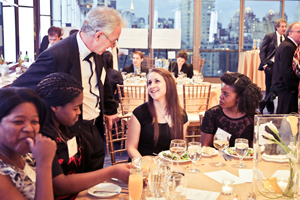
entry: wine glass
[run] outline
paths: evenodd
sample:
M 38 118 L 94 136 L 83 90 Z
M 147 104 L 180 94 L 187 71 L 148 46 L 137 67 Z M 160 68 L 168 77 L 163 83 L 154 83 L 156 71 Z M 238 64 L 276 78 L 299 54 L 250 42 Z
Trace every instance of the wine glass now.
M 128 181 L 129 194 L 130 200 L 139 200 L 141 197 L 143 189 L 143 172 L 140 168 L 136 168 L 133 166 L 130 170 L 129 183 Z
M 170 146 L 170 150 L 171 154 L 172 154 L 177 157 L 177 168 L 179 168 L 179 162 L 180 158 L 186 151 L 186 144 L 185 140 L 179 139 L 173 139 L 175 140 L 171 140 Z
M 220 167 L 225 166 L 225 164 L 221 162 L 221 151 L 222 151 L 228 147 L 229 145 L 229 137 L 227 135 L 223 134 L 216 134 L 215 136 L 214 134 L 213 143 L 214 147 L 218 149 L 219 151 L 219 162 L 214 162 L 209 164 L 213 166 Z
M 138 158 L 132 158 L 132 163 L 131 161 L 132 166 L 134 166 L 136 168 L 140 169 L 143 173 L 143 179 L 146 179 L 149 173 L 150 169 L 150 158 L 146 157 L 140 157 Z
M 202 152 L 201 143 L 199 142 L 189 142 L 188 145 L 188 156 L 191 160 L 193 165 L 193 167 L 194 168 L 190 169 L 190 172 L 194 173 L 198 173 L 201 171 L 197 169 L 196 170 L 196 165 L 197 161 L 201 158 L 202 154 Z
M 179 199 L 180 194 L 182 193 L 185 186 L 185 178 L 183 173 L 173 172 L 170 176 L 169 180 L 168 181 L 168 194 L 169 196 L 172 200 Z
M 249 147 L 248 142 L 248 140 L 243 138 L 237 138 L 235 141 L 235 151 L 239 158 L 239 164 L 232 165 L 234 166 L 232 167 L 241 168 L 245 168 L 246 166 L 243 162 L 243 158 L 246 154 L 247 155 Z

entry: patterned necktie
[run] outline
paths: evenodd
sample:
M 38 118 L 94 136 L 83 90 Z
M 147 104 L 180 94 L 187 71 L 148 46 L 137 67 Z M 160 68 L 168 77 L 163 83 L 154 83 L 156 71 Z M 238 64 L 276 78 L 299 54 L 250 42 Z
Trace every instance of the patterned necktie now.
M 97 101 L 95 107 L 96 108 L 97 108 L 99 101 L 99 96 L 96 94 L 92 92 L 92 88 L 91 79 L 93 75 L 94 71 L 92 66 L 92 62 L 90 60 L 91 57 L 95 58 L 94 57 L 96 54 L 93 52 L 92 51 L 89 55 L 84 58 L 84 61 L 87 61 L 89 63 L 91 71 L 91 76 L 89 77 L 90 93 L 97 97 Z

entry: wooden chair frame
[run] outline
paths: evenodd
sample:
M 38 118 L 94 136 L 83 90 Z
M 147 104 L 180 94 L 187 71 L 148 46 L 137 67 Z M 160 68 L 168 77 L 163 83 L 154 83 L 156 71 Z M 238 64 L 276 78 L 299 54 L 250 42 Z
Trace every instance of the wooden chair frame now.
M 147 93 L 146 89 L 146 85 L 121 85 L 117 84 L 117 87 L 119 95 L 120 103 L 122 114 L 124 116 L 127 114 L 132 113 L 133 109 L 145 102 L 146 102 L 146 97 Z
M 123 160 L 116 161 L 116 156 L 114 156 L 118 153 L 120 153 L 120 156 L 122 156 L 122 153 L 127 151 L 127 149 L 125 147 L 125 143 L 127 139 L 127 135 L 126 133 L 128 124 L 127 121 L 128 121 L 130 117 L 128 116 L 122 116 L 119 121 L 113 124 L 113 126 L 112 130 L 108 130 L 107 125 L 108 125 L 107 118 L 105 119 L 106 123 L 106 127 L 107 133 L 106 131 L 107 137 L 107 141 L 109 148 L 109 152 L 111 157 L 111 161 L 112 165 L 118 164 L 121 163 L 126 163 L 128 162 L 128 158 L 127 157 Z M 115 149 L 114 144 L 114 143 L 119 142 L 120 142 L 120 149 Z

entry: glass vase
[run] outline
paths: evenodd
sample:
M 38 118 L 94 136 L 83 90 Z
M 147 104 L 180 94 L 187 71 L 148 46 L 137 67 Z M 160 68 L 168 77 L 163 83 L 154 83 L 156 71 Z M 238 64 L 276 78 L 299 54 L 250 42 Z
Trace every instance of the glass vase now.
M 255 129 L 253 145 L 254 149 L 253 170 L 253 191 L 255 199 L 298 199 L 299 193 L 299 175 L 298 171 L 299 167 L 299 136 L 298 138 L 299 130 L 299 117 L 297 114 L 293 115 L 283 115 L 280 114 L 276 115 L 256 115 L 254 119 L 254 131 Z

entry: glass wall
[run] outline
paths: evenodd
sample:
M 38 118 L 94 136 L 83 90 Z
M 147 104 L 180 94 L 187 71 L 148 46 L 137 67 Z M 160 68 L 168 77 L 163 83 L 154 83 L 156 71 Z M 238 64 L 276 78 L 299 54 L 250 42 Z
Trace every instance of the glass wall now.
M 278 1 L 260 1 L 259 4 L 255 1 L 245 1 L 245 9 L 244 32 L 244 50 L 250 50 L 254 48 L 252 46 L 259 47 L 263 39 L 265 34 L 276 31 L 274 25 L 276 20 L 281 18 L 281 10 L 280 12 L 281 3 Z
M 238 61 L 239 26 L 239 22 L 240 14 L 239 15 L 240 2 L 237 0 L 202 0 L 202 7 L 201 36 L 201 47 L 200 51 L 201 57 L 206 59 L 203 70 L 203 76 L 218 76 L 223 73 L 227 71 L 237 71 Z

